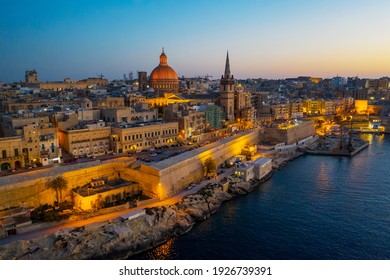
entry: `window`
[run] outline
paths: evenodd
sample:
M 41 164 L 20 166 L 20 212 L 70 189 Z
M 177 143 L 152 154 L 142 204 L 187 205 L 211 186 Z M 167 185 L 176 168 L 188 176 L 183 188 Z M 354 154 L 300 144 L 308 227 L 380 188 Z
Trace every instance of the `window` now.
M 14 153 L 15 157 L 19 156 L 19 151 L 16 147 L 16 149 L 14 149 Z
M 2 150 L 2 158 L 6 158 L 7 156 L 6 150 Z

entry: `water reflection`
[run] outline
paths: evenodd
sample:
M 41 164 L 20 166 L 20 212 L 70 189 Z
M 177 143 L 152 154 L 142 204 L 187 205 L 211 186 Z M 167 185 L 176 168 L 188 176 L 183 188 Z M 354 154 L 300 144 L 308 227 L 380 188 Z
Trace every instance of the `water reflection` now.
M 369 142 L 369 144 L 372 144 L 374 140 L 376 143 L 377 144 L 383 144 L 383 140 L 385 139 L 385 134 L 370 134 L 366 133 L 364 134 L 360 134 L 360 138 L 364 140 Z
M 148 258 L 152 260 L 160 260 L 171 259 L 175 253 L 174 247 L 175 241 L 176 238 L 172 238 L 165 243 L 148 252 Z
M 374 136 L 375 135 L 366 133 L 364 134 L 360 134 L 360 138 L 364 140 L 370 142 L 368 143 L 372 144 L 374 137 Z
M 235 220 L 237 209 L 236 205 L 237 204 L 229 203 L 225 205 L 225 221 L 227 224 L 227 225 L 231 224 L 235 222 Z
M 227 202 L 209 219 L 198 224 L 187 234 L 173 239 L 149 252 L 145 252 L 142 256 L 135 256 L 133 259 L 307 259 L 390 259 L 390 210 L 389 206 L 390 196 L 388 165 L 390 167 L 390 139 L 388 135 L 384 138 L 380 135 L 366 135 L 361 136 L 373 144 L 351 158 L 345 158 L 304 156 L 289 164 L 279 172 L 275 173 L 271 179 L 249 194 Z
M 329 176 L 329 168 L 327 162 L 320 162 L 319 167 L 319 171 L 317 174 L 317 183 L 320 191 L 324 192 L 328 192 L 331 186 L 330 187 Z

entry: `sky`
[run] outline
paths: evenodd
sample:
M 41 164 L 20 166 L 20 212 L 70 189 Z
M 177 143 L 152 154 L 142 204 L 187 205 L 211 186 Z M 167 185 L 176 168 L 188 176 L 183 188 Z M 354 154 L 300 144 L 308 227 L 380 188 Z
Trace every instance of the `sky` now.
M 59 81 L 69 77 L 77 80 L 102 74 L 110 80 L 123 78 L 123 74 L 132 71 L 137 79 L 137 71 L 145 71 L 149 74 L 158 65 L 162 47 L 168 57 L 168 63 L 180 76 L 191 77 L 210 75 L 216 80 L 223 74 L 227 49 L 229 53 L 231 71 L 235 78 L 262 78 L 271 79 L 304 76 L 320 77 L 353 76 L 373 78 L 390 76 L 390 38 L 389 34 L 390 20 L 390 1 L 376 0 L 192 0 L 31 0 L 0 0 L 0 81 L 7 82 L 22 81 L 26 70 L 37 69 L 40 81 Z

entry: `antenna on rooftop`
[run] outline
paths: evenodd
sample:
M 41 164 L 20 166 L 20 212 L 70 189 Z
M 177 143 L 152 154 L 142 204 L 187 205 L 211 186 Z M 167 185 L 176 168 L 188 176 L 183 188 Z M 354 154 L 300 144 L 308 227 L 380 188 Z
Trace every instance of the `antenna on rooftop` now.
M 102 73 L 100 74 L 95 74 L 101 79 L 103 79 L 104 75 Z

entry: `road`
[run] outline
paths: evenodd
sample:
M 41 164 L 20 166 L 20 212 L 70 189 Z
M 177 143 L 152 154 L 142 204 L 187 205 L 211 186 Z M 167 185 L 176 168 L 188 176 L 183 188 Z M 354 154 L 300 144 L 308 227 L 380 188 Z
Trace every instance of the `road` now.
M 186 195 L 195 193 L 209 183 L 218 182 L 224 177 L 232 175 L 233 168 L 228 169 L 224 169 L 225 172 L 219 175 L 212 179 L 207 179 L 202 180 L 199 184 L 190 189 L 186 189 L 182 191 L 171 197 L 169 197 L 161 201 L 140 206 L 120 211 L 81 220 L 68 222 L 58 222 L 48 223 L 47 226 L 31 231 L 15 235 L 11 235 L 5 238 L 0 240 L 0 245 L 7 244 L 15 240 L 31 240 L 46 236 L 54 233 L 64 228 L 80 227 L 89 224 L 103 222 L 115 219 L 125 214 L 130 214 L 142 209 L 160 206 L 172 205 L 176 203 L 182 199 Z

